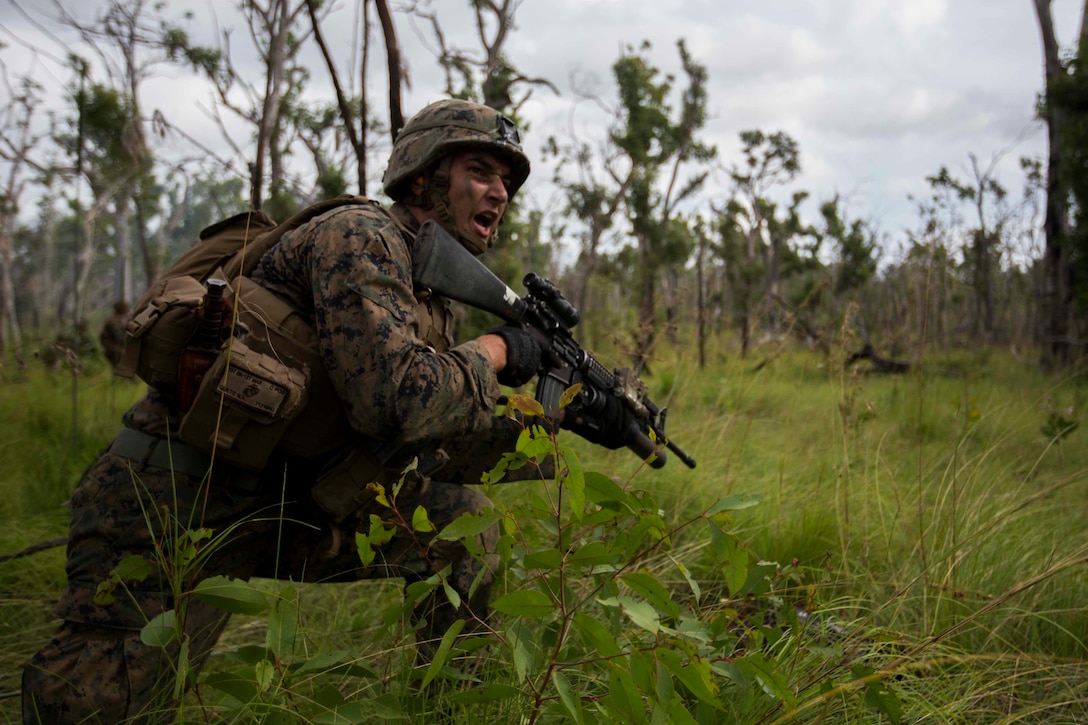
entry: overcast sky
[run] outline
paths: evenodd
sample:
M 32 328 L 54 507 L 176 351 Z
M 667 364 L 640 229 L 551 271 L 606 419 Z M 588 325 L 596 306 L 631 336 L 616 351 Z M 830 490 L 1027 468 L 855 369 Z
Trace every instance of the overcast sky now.
M 561 94 L 540 87 L 521 110 L 530 127 L 524 138 L 534 161 L 546 136 L 575 133 L 585 140 L 601 137 L 604 116 L 593 104 L 578 100 L 571 81 L 614 103 L 611 67 L 625 46 L 652 42 L 651 62 L 684 83 L 675 42 L 683 38 L 694 59 L 708 68 L 710 118 L 702 137 L 717 147 L 724 165 L 739 162 L 740 130 L 786 131 L 800 143 L 802 173 L 789 190 L 807 189 L 814 199 L 804 208 L 814 218 L 820 202 L 838 193 L 846 199 L 850 216 L 875 219 L 887 234 L 898 237 L 916 218 L 909 194 L 924 196 L 929 191 L 924 179 L 945 164 L 959 178 L 970 179 L 969 154 L 974 153 L 984 165 L 1002 154 L 1000 180 L 1015 197 L 1023 187 L 1018 158 L 1045 153 L 1045 133 L 1032 111 L 1043 77 L 1041 42 L 1032 0 L 767 0 L 756 3 L 730 0 L 523 0 L 507 48 L 513 64 L 527 75 L 551 79 Z M 214 144 L 215 132 L 199 119 L 212 96 L 198 80 L 173 71 L 144 85 L 146 105 L 162 110 L 186 129 L 203 125 L 202 137 Z M 414 83 L 404 102 L 408 115 L 441 95 L 441 78 L 421 40 L 428 29 L 397 14 L 398 29 Z M 3 56 L 10 77 L 27 72 L 29 52 L 10 35 L 59 55 L 65 51 L 29 23 L 9 0 L 0 0 Z M 434 0 L 449 43 L 465 48 L 478 48 L 467 0 Z M 236 24 L 236 46 L 244 42 L 245 31 L 220 3 L 170 1 L 168 7 L 197 9 L 196 26 L 210 29 L 213 14 L 224 28 Z M 1083 4 L 1077 0 L 1053 0 L 1055 26 L 1063 47 L 1075 42 Z M 553 201 L 548 170 L 538 163 L 525 189 L 531 205 L 542 208 Z M 335 47 L 347 48 L 355 3 L 342 0 L 329 30 Z M 728 194 L 727 177 L 720 171 L 697 203 L 705 207 Z M 67 75 L 44 62 L 34 71 L 48 87 L 58 88 Z M 50 14 L 48 0 L 17 0 L 40 23 Z M 311 93 L 329 97 L 327 76 L 315 65 Z M 74 4 L 80 17 L 89 18 L 92 2 Z

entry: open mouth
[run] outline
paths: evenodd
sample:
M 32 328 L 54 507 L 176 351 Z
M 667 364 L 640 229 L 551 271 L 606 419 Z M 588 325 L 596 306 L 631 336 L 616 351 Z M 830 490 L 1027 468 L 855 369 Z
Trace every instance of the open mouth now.
M 490 236 L 499 218 L 497 213 L 490 211 L 485 211 L 477 214 L 473 217 L 473 223 L 476 232 L 486 239 Z

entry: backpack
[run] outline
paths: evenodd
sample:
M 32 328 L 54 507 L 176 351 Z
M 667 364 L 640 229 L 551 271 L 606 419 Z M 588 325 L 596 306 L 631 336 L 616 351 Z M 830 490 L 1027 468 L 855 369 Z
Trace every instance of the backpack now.
M 125 348 L 115 374 L 129 378 L 135 376 L 167 395 L 177 394 L 179 362 L 197 334 L 204 307 L 207 280 L 217 278 L 227 282 L 227 333 L 202 379 L 190 409 L 184 412 L 178 438 L 228 464 L 247 470 L 261 470 L 274 450 L 305 458 L 319 457 L 345 444 L 353 433 L 319 356 L 316 330 L 291 306 L 247 277 L 264 254 L 288 232 L 331 210 L 346 205 L 377 204 L 361 196 L 343 195 L 311 205 L 279 225 L 261 211 L 243 212 L 209 226 L 200 233 L 200 239 L 159 276 L 135 306 L 126 328 Z

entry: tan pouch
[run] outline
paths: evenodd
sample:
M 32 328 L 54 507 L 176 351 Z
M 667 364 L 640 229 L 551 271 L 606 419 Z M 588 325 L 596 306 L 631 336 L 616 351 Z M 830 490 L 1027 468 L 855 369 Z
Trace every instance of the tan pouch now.
M 238 279 L 239 311 L 239 324 L 248 331 L 243 339 L 277 358 L 290 361 L 297 367 L 306 367 L 309 372 L 307 393 L 308 401 L 303 410 L 296 416 L 280 441 L 280 448 L 285 454 L 310 459 L 329 454 L 349 444 L 354 434 L 346 416 L 341 400 L 330 379 L 320 355 L 317 333 L 293 307 L 248 278 Z
M 196 312 L 202 303 L 205 293 L 205 285 L 190 276 L 168 278 L 156 282 L 137 307 L 136 314 L 127 322 L 125 348 L 114 374 L 128 378 L 135 375 L 154 388 L 170 392 L 176 385 L 180 353 L 192 336 L 197 324 Z
M 262 469 L 293 420 L 306 404 L 310 370 L 281 357 L 275 357 L 257 348 L 259 340 L 244 341 L 234 338 L 225 346 L 203 380 L 192 406 L 182 420 L 179 435 L 183 441 L 214 456 L 216 460 L 247 471 L 256 471 Z

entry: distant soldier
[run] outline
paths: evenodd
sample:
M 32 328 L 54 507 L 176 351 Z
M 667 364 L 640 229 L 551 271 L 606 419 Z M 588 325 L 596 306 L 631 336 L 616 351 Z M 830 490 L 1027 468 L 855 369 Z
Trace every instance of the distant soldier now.
M 112 367 L 116 367 L 121 358 L 125 343 L 125 330 L 129 312 L 129 304 L 123 300 L 119 300 L 113 305 L 112 314 L 104 323 L 99 334 L 99 343 L 106 358 L 110 362 Z

